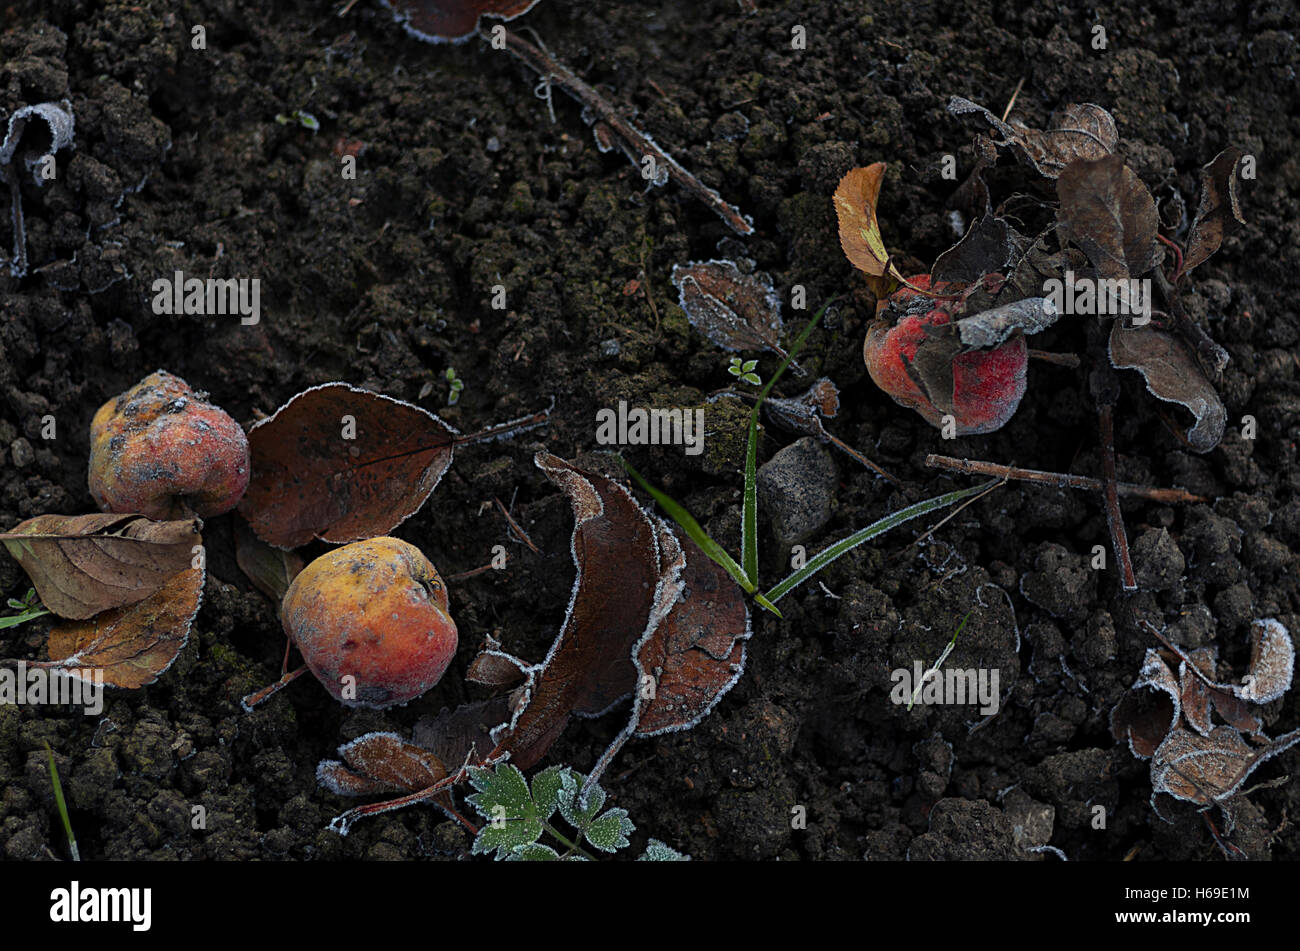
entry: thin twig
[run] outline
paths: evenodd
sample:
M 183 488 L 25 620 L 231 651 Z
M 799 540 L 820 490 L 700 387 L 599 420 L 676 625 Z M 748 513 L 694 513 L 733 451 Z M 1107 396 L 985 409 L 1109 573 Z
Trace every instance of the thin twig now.
M 1099 407 L 1099 419 L 1102 462 L 1107 519 L 1117 559 L 1120 566 L 1123 591 L 1130 592 L 1138 590 L 1129 551 L 1126 534 L 1118 499 L 1116 464 L 1113 425 L 1113 403 L 1105 402 Z
M 1013 467 L 985 461 L 962 459 L 942 455 L 930 454 L 925 461 L 926 467 L 938 468 L 969 474 L 992 476 L 1005 479 L 1032 482 L 1060 487 L 1094 491 L 1104 491 L 1104 483 L 1100 480 L 1087 476 Z M 1203 497 L 1175 488 L 1152 488 L 1129 483 L 1116 483 L 1117 493 L 1127 497 L 1138 497 L 1166 504 L 1194 503 L 1208 501 Z
M 494 497 L 494 501 L 505 518 L 509 526 L 513 531 L 522 543 L 526 545 L 534 554 L 541 554 L 540 550 L 532 541 L 524 530 L 511 515 L 500 499 Z
M 463 581 L 494 569 L 492 562 L 477 568 L 447 576 L 445 580 L 449 583 Z M 506 557 L 508 562 L 508 554 Z
M 1027 356 L 1032 359 L 1036 359 L 1041 361 L 1071 368 L 1077 368 L 1081 365 L 1078 355 L 1033 349 L 1028 349 Z
M 650 155 L 657 166 L 667 170 L 668 175 L 708 206 L 739 235 L 750 235 L 755 231 L 752 222 L 678 163 L 643 132 L 622 116 L 612 104 L 589 85 L 539 47 L 525 40 L 516 33 L 505 30 L 506 48 L 545 79 L 560 86 L 587 109 L 592 123 L 599 120 L 618 136 L 625 154 L 639 169 L 645 157 Z
M 1023 87 L 1026 79 L 1022 77 L 1017 84 L 1009 100 L 1002 116 L 1002 121 L 1005 122 L 1015 104 L 1017 98 Z

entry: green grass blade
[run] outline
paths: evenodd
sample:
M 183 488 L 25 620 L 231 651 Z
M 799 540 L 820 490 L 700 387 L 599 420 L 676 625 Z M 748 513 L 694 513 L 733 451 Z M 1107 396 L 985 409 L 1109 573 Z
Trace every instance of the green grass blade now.
M 749 424 L 745 466 L 741 534 L 742 557 L 746 576 L 751 579 L 755 588 L 758 582 L 757 518 L 756 459 L 758 422 L 762 404 L 795 357 L 802 349 L 811 333 L 820 322 L 827 310 L 839 297 L 830 299 L 819 309 L 793 342 L 773 376 L 762 389 L 751 413 Z
M 955 491 L 916 503 L 885 517 L 821 551 L 799 569 L 765 593 L 766 599 L 774 603 L 795 587 L 857 546 L 906 522 L 985 491 L 994 483 L 988 483 Z
M 718 564 L 748 593 L 753 593 L 756 587 L 741 567 L 720 544 L 713 540 L 699 523 L 678 503 L 666 494 L 649 484 L 626 459 L 620 458 L 623 466 L 636 482 L 653 497 L 671 518 L 680 526 L 702 551 Z
M 47 740 L 44 744 L 47 751 L 48 763 L 56 805 L 62 821 L 68 840 L 72 861 L 80 861 L 79 852 L 73 832 L 59 776 L 51 748 Z
M 19 614 L 10 616 L 0 617 L 0 630 L 15 627 L 34 619 L 50 613 L 47 609 L 41 608 L 31 608 Z

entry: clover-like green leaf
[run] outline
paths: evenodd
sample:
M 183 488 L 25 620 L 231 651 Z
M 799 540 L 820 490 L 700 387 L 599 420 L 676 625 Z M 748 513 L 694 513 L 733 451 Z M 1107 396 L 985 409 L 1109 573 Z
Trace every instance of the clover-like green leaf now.
M 543 831 L 543 825 L 523 774 L 511 764 L 501 764 L 494 769 L 470 768 L 470 782 L 479 792 L 465 798 L 487 821 L 476 837 L 471 850 L 473 854 L 482 854 L 496 850 L 496 859 L 507 858 L 514 850 L 535 843 Z
M 532 843 L 517 848 L 506 857 L 506 861 L 556 861 L 561 858 L 556 851 L 548 846 L 536 843 Z
M 648 842 L 644 853 L 635 861 L 690 861 L 691 857 L 668 846 L 659 840 L 651 838 Z
M 541 821 L 549 820 L 559 806 L 563 785 L 563 775 L 567 770 L 559 766 L 551 766 L 535 775 L 532 780 L 532 796 L 537 818 Z
M 596 849 L 610 853 L 627 846 L 629 842 L 627 835 L 636 830 L 625 808 L 613 808 L 588 824 L 583 830 L 587 842 Z
M 566 769 L 562 777 L 562 789 L 559 800 L 559 810 L 565 821 L 578 830 L 583 831 L 593 822 L 603 807 L 606 799 L 606 793 L 597 783 L 588 790 L 585 803 L 579 802 L 581 786 L 586 776 L 571 769 Z

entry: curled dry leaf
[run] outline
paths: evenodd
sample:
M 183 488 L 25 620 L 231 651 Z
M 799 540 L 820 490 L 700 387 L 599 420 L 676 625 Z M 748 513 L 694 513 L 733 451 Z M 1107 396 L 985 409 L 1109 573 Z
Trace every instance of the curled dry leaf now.
M 338 544 L 385 535 L 424 505 L 452 461 L 456 431 L 432 414 L 416 406 L 339 382 L 314 387 L 295 396 L 272 416 L 257 423 L 249 432 L 253 476 L 238 509 L 265 543 L 285 549 L 298 547 L 316 538 Z
M 727 260 L 711 260 L 674 266 L 671 279 L 679 292 L 680 304 L 692 325 L 717 346 L 729 351 L 770 350 L 784 357 L 785 352 L 778 343 L 784 327 L 781 315 L 781 303 L 768 274 L 743 274 L 734 262 Z
M 1036 131 L 1017 119 L 1007 123 L 985 108 L 969 100 L 954 96 L 949 100 L 948 111 L 955 115 L 974 113 L 981 115 L 1002 138 L 995 144 L 1012 146 L 1018 156 L 1047 178 L 1055 178 L 1073 161 L 1100 159 L 1114 152 L 1119 138 L 1114 120 L 1110 113 L 1101 107 L 1090 103 L 1069 104 L 1052 115 L 1046 129 Z
M 317 779 L 321 786 L 342 796 L 357 796 L 396 791 L 414 792 L 425 789 L 446 778 L 448 770 L 437 756 L 428 750 L 404 741 L 395 733 L 373 732 L 359 737 L 337 748 L 342 761 L 322 761 L 317 767 Z
M 1158 216 L 1150 190 L 1119 156 L 1108 156 L 1094 161 L 1081 160 L 1073 162 L 1062 169 L 1057 180 L 1057 192 L 1061 203 L 1057 221 L 1066 237 L 1086 254 L 1101 278 L 1124 281 L 1144 275 L 1161 261 L 1163 253 L 1157 240 Z
M 935 281 L 959 284 L 971 284 L 990 274 L 1002 272 L 1011 267 L 1022 257 L 1029 242 L 1003 218 L 987 213 L 982 218 L 973 222 L 963 237 L 935 261 L 931 274 Z
M 252 583 L 278 606 L 296 576 L 305 566 L 304 559 L 294 552 L 275 548 L 258 539 L 246 521 L 239 517 L 235 530 L 237 564 Z
M 1109 354 L 1112 365 L 1119 369 L 1133 369 L 1141 373 L 1150 392 L 1159 399 L 1181 405 L 1194 415 L 1195 423 L 1185 434 L 1179 434 L 1195 452 L 1205 453 L 1217 446 L 1223 435 L 1227 420 L 1226 409 L 1192 353 L 1182 339 L 1148 325 L 1128 327 L 1118 320 L 1113 323 L 1109 341 Z
M 1225 237 L 1246 223 L 1239 204 L 1238 187 L 1242 149 L 1229 146 L 1201 169 L 1201 194 L 1195 217 L 1190 228 L 1183 268 L 1184 272 L 1192 270 L 1217 251 Z
M 476 33 L 481 17 L 488 16 L 508 21 L 524 14 L 536 4 L 539 0 L 381 0 L 410 34 L 427 42 L 463 42 Z
M 763 408 L 776 423 L 786 430 L 806 435 L 812 435 L 824 440 L 830 439 L 820 420 L 826 418 L 833 418 L 837 415 L 840 403 L 838 389 L 829 378 L 820 378 L 810 388 L 798 397 L 788 398 L 769 397 L 763 404 Z
M 1286 734 L 1258 749 L 1248 745 L 1237 730 L 1227 726 L 1218 726 L 1207 737 L 1178 727 L 1170 732 L 1152 757 L 1151 772 L 1153 795 L 1165 793 L 1179 799 L 1203 805 L 1219 803 L 1237 793 L 1251 773 L 1262 763 L 1300 742 L 1300 730 Z
M 1157 650 L 1148 648 L 1138 677 L 1132 687 L 1113 708 L 1110 718 L 1111 733 L 1116 740 L 1128 742 L 1131 752 L 1138 758 L 1149 759 L 1164 739 L 1176 727 L 1182 712 L 1181 691 L 1178 681 Z
M 646 632 L 661 584 L 657 534 L 653 524 L 622 485 L 597 474 L 586 472 L 551 454 L 539 452 L 535 463 L 568 497 L 577 520 L 570 544 L 577 572 L 567 616 L 544 662 L 528 669 L 529 683 L 513 719 L 497 730 L 498 744 L 494 757 L 509 753 L 511 762 L 522 770 L 534 765 L 562 733 L 571 715 L 597 716 L 634 692 L 637 674 L 631 658 L 632 647 Z
M 192 622 L 200 606 L 205 573 L 203 568 L 190 568 L 173 576 L 148 598 L 131 605 L 106 611 L 89 620 L 64 622 L 50 632 L 48 647 L 50 662 L 38 665 L 65 671 L 74 676 L 88 669 L 100 669 L 106 686 L 134 689 L 153 683 L 174 661 L 187 642 Z
M 157 522 L 138 515 L 94 514 L 78 516 L 41 515 L 25 521 L 0 536 L 6 548 L 26 571 L 45 606 L 55 614 L 72 619 L 87 619 L 101 612 L 140 601 L 159 590 L 171 577 L 190 566 L 202 541 L 198 519 Z

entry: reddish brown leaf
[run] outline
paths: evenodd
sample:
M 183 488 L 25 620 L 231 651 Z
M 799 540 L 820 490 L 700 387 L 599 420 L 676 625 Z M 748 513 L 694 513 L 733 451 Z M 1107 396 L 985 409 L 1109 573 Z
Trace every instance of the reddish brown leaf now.
M 412 739 L 415 744 L 436 754 L 441 761 L 455 768 L 465 763 L 476 765 L 483 762 L 497 745 L 491 734 L 494 729 L 506 723 L 511 715 L 508 697 L 503 696 L 462 704 L 453 709 L 444 709 L 439 714 L 422 717 L 415 725 Z
M 834 203 L 837 215 L 841 247 L 851 264 L 867 275 L 870 288 L 879 301 L 887 298 L 893 279 L 907 284 L 897 267 L 892 264 L 881 234 L 877 218 L 878 199 L 887 163 L 878 162 L 869 166 L 850 170 L 841 180 L 834 195 Z
M 1200 734 L 1208 736 L 1212 729 L 1211 718 L 1211 689 L 1201 677 L 1214 678 L 1218 650 L 1211 647 L 1203 647 L 1189 652 L 1186 659 L 1182 660 L 1179 672 L 1180 692 L 1184 719 Z M 1199 677 L 1192 671 L 1193 666 L 1201 673 Z
M 840 403 L 838 390 L 833 382 L 826 378 L 821 378 L 812 385 L 809 390 L 797 397 L 787 398 L 769 397 L 764 403 L 764 408 L 773 419 L 785 429 L 805 435 L 812 435 L 824 440 L 829 438 L 821 422 L 822 418 L 832 418 L 837 415 Z
M 1159 399 L 1181 405 L 1193 414 L 1196 422 L 1181 436 L 1195 452 L 1207 452 L 1220 443 L 1226 424 L 1226 409 L 1189 348 L 1181 338 L 1149 326 L 1126 327 L 1122 321 L 1117 320 L 1113 323 L 1109 341 L 1109 353 L 1112 365 L 1119 369 L 1133 369 L 1141 373 L 1150 392 Z
M 572 714 L 597 716 L 633 692 L 637 674 L 631 658 L 632 647 L 647 629 L 660 580 L 658 542 L 653 524 L 622 485 L 574 466 L 544 451 L 536 456 L 536 465 L 569 497 L 576 521 L 571 544 L 576 574 L 569 611 L 545 661 L 530 670 L 532 684 L 493 756 L 510 752 L 511 761 L 522 770 L 536 764 L 562 732 Z
M 1190 228 L 1183 268 L 1186 273 L 1202 263 L 1219 249 L 1224 239 L 1246 222 L 1240 208 L 1238 193 L 1239 172 L 1243 151 L 1236 147 L 1228 147 L 1201 169 L 1201 196 L 1195 217 Z
M 1240 698 L 1258 703 L 1266 703 L 1281 697 L 1291 686 L 1294 668 L 1294 645 L 1287 629 L 1274 618 L 1254 620 L 1252 627 L 1252 651 L 1247 674 L 1243 679 L 1243 685 L 1233 691 Z
M 176 574 L 152 595 L 132 605 L 104 612 L 87 621 L 69 621 L 50 631 L 48 649 L 51 660 L 46 666 L 67 671 L 75 676 L 79 670 L 100 668 L 106 686 L 134 689 L 153 683 L 174 661 L 187 642 L 189 631 L 201 601 L 205 572 L 202 568 L 191 568 Z
M 28 574 L 46 609 L 65 618 L 86 619 L 106 610 L 138 602 L 159 590 L 172 576 L 190 567 L 202 542 L 199 519 L 157 522 L 139 515 L 97 514 L 77 516 L 42 515 L 26 520 L 0 536 L 5 546 Z
M 415 792 L 427 788 L 447 777 L 447 770 L 439 758 L 429 751 L 404 741 L 395 733 L 371 732 L 340 746 L 338 751 L 344 762 L 324 761 L 318 765 L 317 778 L 321 785 L 340 795 L 353 796 L 395 791 Z
M 381 0 L 411 35 L 428 42 L 463 42 L 475 33 L 482 16 L 511 20 L 529 11 L 539 0 Z
M 455 431 L 432 414 L 413 405 L 342 383 L 329 383 L 303 391 L 249 431 L 253 476 L 239 509 L 262 540 L 278 548 L 293 549 L 316 538 L 338 544 L 385 535 L 421 508 L 452 461 Z
M 636 692 L 632 718 L 636 735 L 645 736 L 691 728 L 705 717 L 743 674 L 746 641 L 751 635 L 749 611 L 741 589 L 718 564 L 706 556 L 690 538 L 679 540 L 685 561 L 668 615 L 638 643 L 634 657 L 642 688 Z
M 488 643 L 480 652 L 471 663 L 465 675 L 467 681 L 495 688 L 512 688 L 525 680 L 525 672 L 516 658 L 500 650 L 500 644 L 490 637 Z
M 771 350 L 783 356 L 785 352 L 778 343 L 783 329 L 780 300 L 768 275 L 742 273 L 734 262 L 726 260 L 713 260 L 673 266 L 672 281 L 679 291 L 680 304 L 692 325 L 717 346 L 730 351 L 756 351 Z

